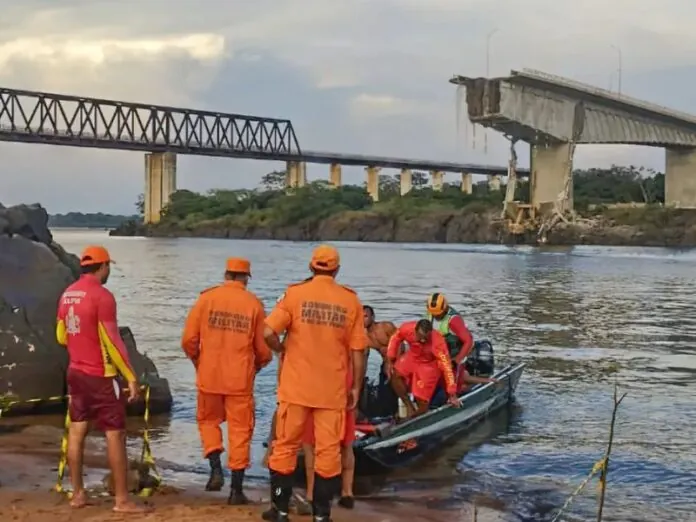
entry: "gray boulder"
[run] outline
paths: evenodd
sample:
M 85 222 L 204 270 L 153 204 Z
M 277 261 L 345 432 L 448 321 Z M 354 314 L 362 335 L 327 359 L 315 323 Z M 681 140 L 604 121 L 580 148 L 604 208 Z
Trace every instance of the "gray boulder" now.
M 68 362 L 67 351 L 55 341 L 56 311 L 58 301 L 63 290 L 79 276 L 78 257 L 68 253 L 54 241 L 48 227 L 48 213 L 39 205 L 22 205 L 6 208 L 0 205 L 0 408 L 5 410 L 2 414 L 42 412 L 63 405 L 66 392 L 65 376 Z M 151 409 L 154 414 L 171 411 L 172 398 L 167 380 L 160 377 L 154 364 L 148 357 L 139 353 L 133 336 L 129 328 L 122 328 L 121 332 L 136 372 L 151 384 Z M 139 414 L 144 406 L 141 402 L 130 407 L 131 413 Z M 7 403 L 19 401 L 8 408 Z

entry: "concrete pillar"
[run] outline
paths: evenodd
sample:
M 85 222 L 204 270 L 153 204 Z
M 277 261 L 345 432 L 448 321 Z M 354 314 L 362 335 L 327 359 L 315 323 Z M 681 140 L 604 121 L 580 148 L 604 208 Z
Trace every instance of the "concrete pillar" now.
M 379 202 L 379 173 L 381 169 L 377 167 L 370 166 L 365 169 L 367 173 L 367 190 L 369 194 L 374 202 Z
M 500 191 L 501 185 L 500 176 L 496 175 L 491 175 L 489 176 L 488 177 L 488 182 L 489 190 L 492 191 Z
M 444 171 L 431 171 L 432 185 L 434 191 L 439 192 L 443 191 L 444 179 Z
M 338 187 L 342 186 L 342 172 L 340 164 L 334 163 L 330 165 L 330 185 L 333 187 Z
M 461 173 L 461 190 L 463 193 L 471 195 L 473 192 L 473 183 L 472 174 L 468 173 Z
M 286 165 L 286 188 L 298 188 L 306 185 L 306 162 L 301 162 L 289 161 Z
M 691 209 L 696 208 L 696 149 L 692 148 L 686 149 L 666 149 L 665 188 L 665 206 L 670 206 L 678 208 L 687 208 Z
M 412 189 L 412 171 L 409 169 L 402 169 L 400 176 L 400 195 L 403 196 L 409 193 Z
M 542 204 L 557 203 L 560 194 L 564 191 L 568 182 L 570 183 L 568 197 L 561 205 L 561 211 L 573 210 L 572 177 L 572 160 L 570 143 L 560 143 L 548 145 L 532 145 L 530 157 L 531 170 L 530 183 L 530 201 L 534 208 L 539 209 Z
M 160 221 L 162 211 L 169 202 L 171 194 L 177 190 L 176 177 L 176 155 L 173 153 L 149 153 L 145 155 L 145 181 L 144 204 L 144 224 L 154 224 Z

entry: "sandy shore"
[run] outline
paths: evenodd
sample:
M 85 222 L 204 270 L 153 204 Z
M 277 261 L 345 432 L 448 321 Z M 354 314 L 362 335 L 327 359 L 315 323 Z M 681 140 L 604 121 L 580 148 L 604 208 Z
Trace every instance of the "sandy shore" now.
M 250 489 L 246 492 L 253 504 L 242 508 L 226 506 L 226 494 L 204 493 L 198 485 L 192 485 L 185 490 L 165 486 L 146 501 L 156 508 L 151 514 L 135 517 L 111 513 L 112 499 L 105 497 L 95 497 L 93 506 L 77 510 L 70 508 L 67 498 L 52 491 L 56 478 L 56 471 L 59 454 L 60 428 L 37 426 L 9 429 L 4 424 L 0 429 L 0 521 L 33 522 L 58 520 L 75 522 L 122 520 L 133 518 L 155 522 L 208 522 L 215 519 L 223 519 L 227 522 L 259 521 L 261 512 L 268 506 L 268 493 L 266 489 Z M 335 508 L 333 518 L 336 522 L 361 521 L 359 522 L 434 521 L 473 521 L 473 507 L 464 503 L 455 510 L 435 511 L 419 507 L 412 497 L 408 502 L 391 501 L 377 503 L 358 500 L 354 511 Z M 86 448 L 87 485 L 99 482 L 105 473 L 106 462 L 97 442 L 91 440 Z M 503 514 L 485 508 L 478 511 L 478 522 L 503 522 Z M 311 520 L 310 517 L 292 516 L 292 520 Z

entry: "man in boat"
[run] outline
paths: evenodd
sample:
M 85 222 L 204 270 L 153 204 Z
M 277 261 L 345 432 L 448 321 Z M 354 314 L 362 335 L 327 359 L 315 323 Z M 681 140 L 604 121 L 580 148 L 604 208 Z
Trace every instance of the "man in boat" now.
M 223 282 L 202 292 L 187 317 L 181 341 L 182 347 L 196 369 L 197 401 L 197 421 L 205 458 L 210 462 L 210 477 L 205 487 L 206 491 L 220 491 L 224 484 L 221 456 L 224 446 L 220 425 L 226 421 L 228 434 L 228 467 L 231 471 L 231 486 L 228 501 L 229 505 L 242 505 L 249 502 L 243 492 L 244 474 L 250 463 L 250 447 L 255 421 L 254 389 L 255 375 L 272 360 L 272 354 L 264 339 L 265 310 L 262 303 L 247 287 L 251 272 L 249 260 L 241 258 L 228 258 Z
M 394 390 L 407 408 L 407 418 L 411 418 L 427 412 L 432 398 L 442 376 L 444 379 L 449 403 L 459 407 L 456 384 L 452 363 L 444 337 L 438 332 L 433 330 L 432 322 L 426 318 L 418 321 L 410 321 L 401 325 L 390 339 L 387 351 L 387 374 Z M 408 343 L 409 349 L 397 359 L 402 342 Z M 409 384 L 411 393 L 416 401 L 415 406 L 409 398 Z
M 335 279 L 340 269 L 340 259 L 337 249 L 327 245 L 321 245 L 314 250 L 310 264 L 313 276 L 301 283 L 290 285 L 266 320 L 265 339 L 272 350 L 283 355 L 283 364 L 278 391 L 275 437 L 268 461 L 271 478 L 271 508 L 262 514 L 263 519 L 272 522 L 287 522 L 294 474 L 306 424 L 311 417 L 316 442 L 315 463 L 315 476 L 312 509 L 315 522 L 329 522 L 333 495 L 341 474 L 341 443 L 344 433 L 346 408 L 353 409 L 357 403 L 364 373 L 364 352 L 368 344 L 364 324 L 362 304 L 354 291 L 337 283 Z M 280 337 L 285 331 L 286 337 L 281 344 Z M 351 379 L 353 386 L 346 386 Z
M 378 352 L 382 358 L 382 370 L 380 377 L 384 376 L 385 364 L 387 357 L 387 350 L 390 338 L 395 333 L 397 329 L 393 322 L 385 321 L 375 322 L 375 311 L 370 305 L 364 305 L 363 308 L 365 326 L 369 342 L 369 348 Z M 370 351 L 365 352 L 367 362 Z

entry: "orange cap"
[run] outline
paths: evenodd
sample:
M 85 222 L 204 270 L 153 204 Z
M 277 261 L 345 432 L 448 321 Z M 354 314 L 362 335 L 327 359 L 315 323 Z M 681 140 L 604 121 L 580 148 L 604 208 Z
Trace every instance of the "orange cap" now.
M 227 259 L 226 266 L 226 271 L 244 274 L 251 275 L 250 262 L 246 259 L 242 258 L 232 257 Z
M 108 263 L 113 263 L 107 250 L 107 249 L 101 246 L 89 246 L 84 249 L 80 258 L 80 266 L 87 266 L 95 264 Z
M 340 262 L 340 257 L 336 248 L 329 245 L 319 245 L 313 252 L 310 264 L 311 267 L 318 270 L 333 271 L 339 268 Z

